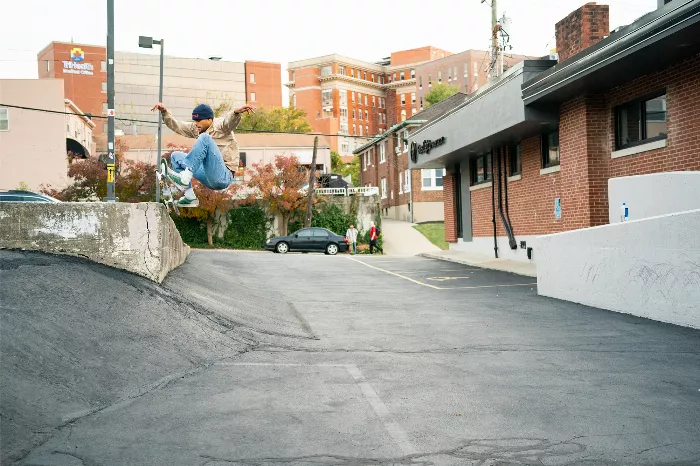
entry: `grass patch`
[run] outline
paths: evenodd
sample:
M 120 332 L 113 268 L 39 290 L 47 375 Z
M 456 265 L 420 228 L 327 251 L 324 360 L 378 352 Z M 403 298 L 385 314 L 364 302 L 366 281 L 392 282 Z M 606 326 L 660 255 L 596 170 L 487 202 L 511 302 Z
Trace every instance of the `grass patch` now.
M 445 240 L 445 229 L 444 222 L 431 222 L 415 225 L 414 228 L 422 234 L 432 243 L 443 250 L 449 250 L 449 244 Z

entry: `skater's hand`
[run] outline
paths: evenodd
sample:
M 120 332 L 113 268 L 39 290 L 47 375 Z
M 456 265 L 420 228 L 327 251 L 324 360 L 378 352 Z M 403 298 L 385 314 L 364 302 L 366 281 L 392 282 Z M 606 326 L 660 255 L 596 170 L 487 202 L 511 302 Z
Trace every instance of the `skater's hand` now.
M 234 109 L 234 113 L 241 114 L 239 113 L 244 113 L 248 112 L 255 113 L 255 107 L 251 105 L 245 105 L 235 110 Z
M 160 102 L 156 104 L 155 104 L 153 108 L 152 107 L 151 111 L 157 110 L 155 109 L 162 111 L 160 112 L 164 112 L 166 111 L 166 107 L 161 103 Z

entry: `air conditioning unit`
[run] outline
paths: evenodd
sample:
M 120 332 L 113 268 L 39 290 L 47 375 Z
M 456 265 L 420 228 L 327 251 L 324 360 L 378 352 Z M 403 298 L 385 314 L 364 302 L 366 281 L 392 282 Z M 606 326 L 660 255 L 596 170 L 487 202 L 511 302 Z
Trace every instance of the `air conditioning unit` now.
M 397 146 L 395 149 L 395 152 L 397 155 L 400 154 L 401 150 L 401 148 Z
M 406 192 L 410 192 L 410 186 L 407 184 L 406 183 L 403 187 L 403 191 Z

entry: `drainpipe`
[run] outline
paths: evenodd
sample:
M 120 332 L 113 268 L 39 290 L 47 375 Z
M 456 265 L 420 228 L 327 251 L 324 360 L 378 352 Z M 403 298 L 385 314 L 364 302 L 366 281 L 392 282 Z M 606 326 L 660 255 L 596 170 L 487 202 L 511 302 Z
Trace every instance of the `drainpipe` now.
M 408 175 L 410 179 L 405 182 L 410 185 L 410 219 L 411 223 L 414 223 L 414 207 L 413 196 L 412 175 L 412 169 L 409 168 L 408 173 Z
M 509 246 L 513 249 L 517 249 L 517 245 L 514 237 L 512 231 L 511 227 L 509 223 L 506 219 L 504 214 L 502 202 L 502 177 L 504 174 L 501 167 L 501 159 L 502 149 L 500 148 L 495 151 L 497 159 L 498 171 L 498 193 L 499 215 L 503 224 L 504 228 L 509 240 Z M 492 165 L 493 167 L 493 160 Z
M 495 190 L 494 169 L 494 165 L 492 160 L 492 173 L 491 171 L 492 179 L 492 218 L 493 228 L 494 248 L 495 258 L 498 258 L 497 230 L 496 224 L 495 207 Z
M 508 224 L 510 228 L 511 234 L 514 237 L 514 234 L 511 221 L 509 215 L 508 189 L 508 170 L 506 161 L 504 159 L 505 190 L 505 201 L 506 217 Z M 510 243 L 511 249 L 516 249 L 517 245 L 514 238 L 513 239 Z

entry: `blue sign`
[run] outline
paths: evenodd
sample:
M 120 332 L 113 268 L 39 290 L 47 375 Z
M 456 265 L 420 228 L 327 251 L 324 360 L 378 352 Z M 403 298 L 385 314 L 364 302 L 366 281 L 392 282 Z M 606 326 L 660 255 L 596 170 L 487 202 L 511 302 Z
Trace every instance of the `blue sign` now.
M 561 202 L 560 198 L 555 198 L 554 207 L 555 220 L 556 219 L 561 219 Z

